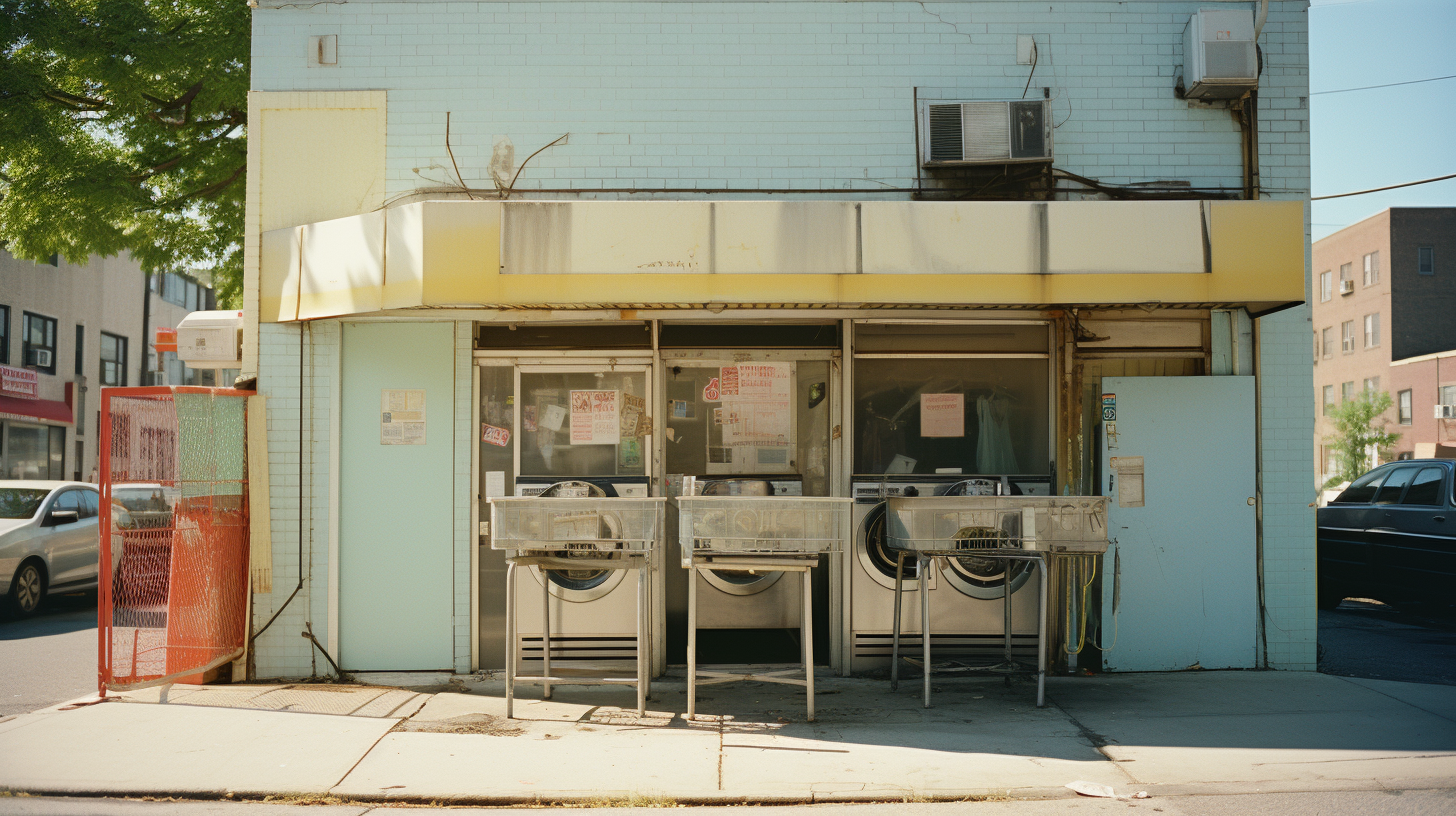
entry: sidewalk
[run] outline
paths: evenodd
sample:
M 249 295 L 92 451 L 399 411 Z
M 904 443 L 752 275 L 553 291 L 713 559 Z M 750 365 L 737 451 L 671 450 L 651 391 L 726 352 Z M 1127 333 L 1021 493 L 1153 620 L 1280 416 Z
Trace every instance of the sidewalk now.
M 501 682 L 469 677 L 456 692 L 425 694 L 381 687 L 309 686 L 173 687 L 164 705 L 152 689 L 120 701 L 65 710 L 62 705 L 0 722 L 0 789 L 50 794 L 225 796 L 336 796 L 344 799 L 475 804 L 562 802 L 792 803 L 1072 796 L 1065 783 L 1080 780 L 1110 785 L 1119 793 L 1176 794 L 1456 787 L 1456 688 L 1278 672 L 1194 672 L 1049 679 L 1047 708 L 1035 709 L 1033 686 L 990 679 L 937 681 L 933 709 L 922 709 L 914 680 L 892 694 L 884 681 L 822 677 L 818 683 L 818 722 L 805 723 L 802 695 L 789 687 L 739 683 L 700 689 L 700 722 L 686 723 L 682 678 L 657 680 L 647 718 L 638 720 L 629 688 L 557 687 L 552 701 L 540 701 L 534 687 L 516 702 L 519 720 L 504 720 Z

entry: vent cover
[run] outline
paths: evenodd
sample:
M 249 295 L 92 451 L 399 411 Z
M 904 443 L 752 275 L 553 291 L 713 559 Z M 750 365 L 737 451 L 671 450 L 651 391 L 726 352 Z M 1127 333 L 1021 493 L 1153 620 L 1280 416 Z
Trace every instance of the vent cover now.
M 1048 100 L 1015 100 L 1011 101 L 977 101 L 926 104 L 922 111 L 922 159 L 925 166 L 1027 162 L 1046 162 L 1052 160 L 1052 136 Z

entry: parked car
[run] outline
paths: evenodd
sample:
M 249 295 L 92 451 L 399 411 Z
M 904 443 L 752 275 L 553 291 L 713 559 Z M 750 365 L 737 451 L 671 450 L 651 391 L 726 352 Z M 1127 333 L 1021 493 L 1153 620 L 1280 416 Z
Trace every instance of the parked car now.
M 94 485 L 76 482 L 54 481 L 0 480 L 0 587 L 5 587 L 9 603 L 20 616 L 29 616 L 39 608 L 47 593 L 94 590 L 98 581 L 99 527 L 98 523 L 99 493 Z
M 1456 466 L 1456 460 L 1401 460 L 1377 467 L 1356 479 L 1327 506 L 1317 510 L 1318 581 L 1318 607 L 1334 608 L 1346 597 L 1367 597 L 1387 603 L 1422 602 L 1449 604 L 1456 600 Z
M 113 564 L 112 597 L 115 608 L 141 611 L 164 608 L 166 602 L 170 576 L 174 512 L 181 492 L 177 488 L 155 483 L 114 484 L 111 491 L 112 513 L 111 555 Z

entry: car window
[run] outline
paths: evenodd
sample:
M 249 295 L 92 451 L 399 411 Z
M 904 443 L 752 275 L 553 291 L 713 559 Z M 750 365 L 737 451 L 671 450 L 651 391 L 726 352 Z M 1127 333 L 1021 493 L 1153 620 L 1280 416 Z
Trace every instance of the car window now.
M 91 490 L 83 489 L 77 492 L 81 494 L 83 505 L 81 516 L 83 518 L 92 518 L 98 516 L 99 508 L 99 494 Z
M 1365 503 L 1371 501 L 1384 478 L 1390 473 L 1389 469 L 1372 471 L 1358 478 L 1334 500 L 1334 503 Z
M 1372 503 L 1379 505 L 1399 504 L 1402 492 L 1411 481 L 1417 469 L 1413 467 L 1404 467 L 1394 469 L 1379 490 Z
M 75 490 L 68 490 L 60 494 L 54 502 L 50 511 L 75 511 L 80 518 L 83 509 L 82 498 L 79 491 Z
M 1401 503 L 1408 505 L 1436 505 L 1441 504 L 1441 488 L 1443 476 L 1443 469 L 1438 467 L 1427 467 L 1419 470 L 1409 487 Z
M 34 517 L 37 511 L 44 501 L 47 494 L 45 489 L 23 488 L 0 488 L 0 518 L 9 519 L 26 519 Z

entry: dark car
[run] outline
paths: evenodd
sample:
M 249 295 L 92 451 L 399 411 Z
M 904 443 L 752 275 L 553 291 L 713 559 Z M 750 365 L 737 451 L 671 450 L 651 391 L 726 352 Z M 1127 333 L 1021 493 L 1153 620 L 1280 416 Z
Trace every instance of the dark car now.
M 1357 478 L 1333 502 L 1317 511 L 1318 561 L 1318 606 L 1331 609 L 1347 597 L 1365 597 L 1392 604 L 1411 602 L 1451 605 L 1456 599 L 1456 491 L 1456 460 L 1404 460 L 1385 464 Z

